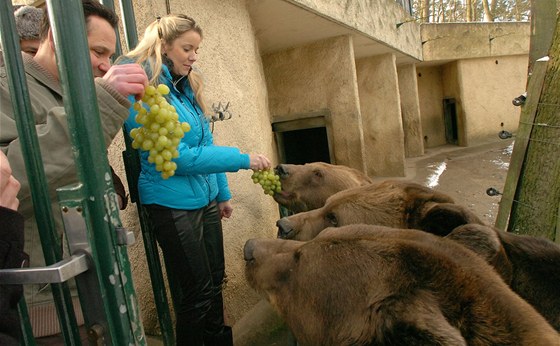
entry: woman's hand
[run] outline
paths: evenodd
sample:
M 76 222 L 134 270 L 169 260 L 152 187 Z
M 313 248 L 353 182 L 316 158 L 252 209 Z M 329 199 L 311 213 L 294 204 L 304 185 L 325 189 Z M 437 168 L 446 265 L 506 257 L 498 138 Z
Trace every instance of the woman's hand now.
M 219 211 L 220 209 L 220 214 L 221 218 L 228 218 L 232 215 L 233 209 L 231 205 L 230 201 L 226 201 L 218 203 Z
M 254 170 L 262 170 L 267 169 L 271 167 L 271 162 L 266 156 L 259 154 L 250 154 L 250 168 Z

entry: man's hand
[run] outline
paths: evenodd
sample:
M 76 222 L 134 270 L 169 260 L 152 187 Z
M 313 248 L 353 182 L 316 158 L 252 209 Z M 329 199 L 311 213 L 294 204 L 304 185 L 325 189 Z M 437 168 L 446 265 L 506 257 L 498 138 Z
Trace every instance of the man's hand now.
M 12 171 L 7 158 L 4 153 L 0 150 L 0 206 L 11 209 L 16 211 L 19 205 L 19 201 L 17 197 L 20 188 L 20 184 L 12 175 Z
M 124 96 L 135 95 L 135 100 L 140 100 L 144 93 L 145 88 L 148 84 L 148 78 L 142 67 L 138 64 L 131 64 L 115 65 L 110 67 L 106 74 L 102 78 L 105 80 L 120 93 Z

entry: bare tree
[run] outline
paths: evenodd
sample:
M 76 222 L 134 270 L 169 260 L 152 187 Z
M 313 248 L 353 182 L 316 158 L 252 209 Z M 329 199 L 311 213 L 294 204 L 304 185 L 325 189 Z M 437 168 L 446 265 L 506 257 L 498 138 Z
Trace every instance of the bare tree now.
M 531 13 L 530 6 L 531 0 L 414 0 L 413 5 L 417 19 L 423 22 L 465 22 L 488 21 L 528 21 Z M 546 2 L 552 1 L 560 6 L 560 0 L 541 0 Z
M 425 22 L 430 22 L 429 18 L 430 16 L 430 1 L 428 0 L 422 0 L 422 21 Z
M 473 20 L 473 4 L 472 0 L 466 0 L 466 21 L 468 22 L 472 22 Z
M 460 14 L 459 13 L 459 0 L 454 0 L 453 3 L 453 9 L 451 13 L 450 19 L 454 22 L 457 22 Z
M 482 0 L 483 7 L 484 11 L 484 21 L 487 22 L 492 22 L 494 21 L 494 17 L 490 7 L 489 4 L 488 0 Z M 492 1 L 494 6 L 495 8 L 495 1 L 496 0 Z

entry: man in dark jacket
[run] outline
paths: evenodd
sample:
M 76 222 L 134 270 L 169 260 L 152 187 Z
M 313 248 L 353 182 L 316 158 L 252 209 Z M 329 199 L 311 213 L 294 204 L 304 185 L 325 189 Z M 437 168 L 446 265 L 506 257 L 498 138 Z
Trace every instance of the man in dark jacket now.
M 27 254 L 23 253 L 24 240 L 23 216 L 16 211 L 20 201 L 17 198 L 17 194 L 20 188 L 19 182 L 12 176 L 11 168 L 5 155 L 0 150 L 0 265 L 0 269 L 17 268 L 27 265 L 28 259 Z M 0 345 L 19 345 L 21 334 L 17 305 L 23 294 L 23 290 L 22 285 L 0 285 Z

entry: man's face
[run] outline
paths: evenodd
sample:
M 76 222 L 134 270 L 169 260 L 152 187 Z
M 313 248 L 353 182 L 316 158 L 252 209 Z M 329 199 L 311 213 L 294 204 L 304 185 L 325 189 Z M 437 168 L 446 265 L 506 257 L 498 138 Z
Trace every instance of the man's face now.
M 94 77 L 103 77 L 111 65 L 111 57 L 115 54 L 116 40 L 116 33 L 112 26 L 106 20 L 96 16 L 90 16 L 87 21 L 88 43 L 93 73 Z
M 40 40 L 38 39 L 36 40 L 20 40 L 20 47 L 22 51 L 33 56 L 37 53 L 38 48 L 40 44 Z

